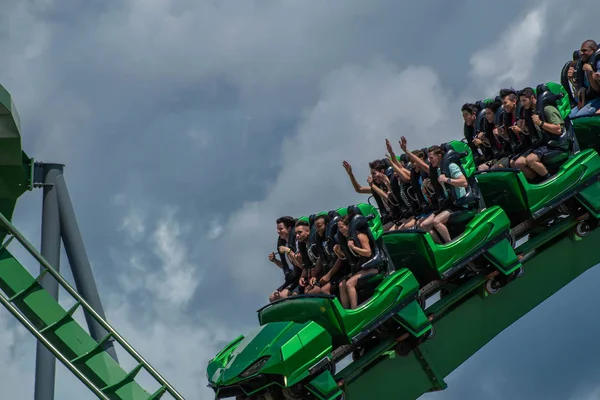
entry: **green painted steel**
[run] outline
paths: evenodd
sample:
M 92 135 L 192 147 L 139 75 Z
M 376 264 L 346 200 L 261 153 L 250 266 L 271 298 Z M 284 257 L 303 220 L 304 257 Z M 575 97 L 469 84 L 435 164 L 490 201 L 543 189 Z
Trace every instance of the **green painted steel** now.
M 574 195 L 585 188 L 586 183 L 592 186 L 592 190 L 597 190 L 600 186 L 598 179 L 600 172 L 600 157 L 593 149 L 587 149 L 575 155 L 562 165 L 557 173 L 551 178 L 540 184 L 530 184 L 522 172 L 489 171 L 478 175 L 478 183 L 486 204 L 499 206 L 507 212 L 515 225 L 533 216 L 555 200 L 565 195 Z M 600 209 L 592 209 L 592 211 L 597 213 Z
M 479 213 L 470 221 L 465 230 L 457 239 L 447 244 L 436 244 L 430 235 L 423 232 L 405 231 L 394 231 L 384 234 L 383 239 L 391 259 L 396 268 L 401 267 L 409 268 L 415 275 L 422 285 L 426 284 L 433 280 L 442 279 L 447 272 L 454 267 L 462 260 L 469 257 L 472 253 L 476 252 L 487 243 L 495 239 L 507 240 L 502 236 L 508 234 L 510 227 L 510 220 L 504 211 L 499 206 L 492 206 Z M 516 254 L 508 254 L 502 265 L 511 266 L 511 271 L 515 269 L 513 265 L 517 260 Z
M 412 294 L 417 294 L 420 286 L 412 273 L 407 269 L 401 269 L 386 277 L 369 300 L 358 308 L 353 310 L 344 308 L 336 297 L 332 296 L 292 298 L 273 303 L 260 310 L 258 317 L 261 325 L 278 321 L 293 321 L 299 323 L 303 323 L 307 321 L 315 321 L 327 330 L 338 345 L 351 343 L 353 337 L 362 331 L 367 326 L 381 317 L 388 311 Z
M 572 123 L 581 149 L 585 149 L 592 148 L 600 153 L 600 115 L 596 115 L 594 116 L 577 118 L 572 120 Z
M 592 237 L 599 235 L 595 228 L 600 212 L 600 158 L 594 150 L 585 150 L 571 157 L 554 177 L 541 184 L 529 184 L 522 173 L 513 171 L 490 171 L 478 173 L 469 147 L 461 141 L 450 141 L 447 145 L 460 154 L 465 153 L 460 162 L 468 179 L 475 175 L 487 207 L 477 213 L 458 237 L 449 244 L 436 245 L 427 233 L 414 230 L 383 233 L 380 219 L 370 227 L 381 238 L 394 270 L 376 290 L 376 294 L 366 305 L 376 309 L 357 311 L 362 315 L 355 320 L 347 318 L 354 310 L 344 310 L 336 299 L 325 297 L 303 297 L 274 303 L 259 312 L 259 320 L 264 326 L 289 321 L 293 324 L 316 323 L 314 329 L 327 331 L 332 342 L 332 357 L 336 358 L 336 346 L 348 346 L 365 351 L 354 362 L 333 377 L 345 390 L 348 399 L 389 397 L 413 399 L 430 390 L 442 390 L 447 388 L 443 378 L 497 334 L 576 276 L 560 272 L 560 256 L 585 243 L 589 246 L 581 251 L 589 251 L 594 247 L 591 239 L 576 241 L 572 236 L 573 230 L 586 235 L 586 229 L 592 229 Z M 442 299 L 426 310 L 426 317 L 417 300 L 402 305 L 402 295 L 395 300 L 397 310 L 392 319 L 409 335 L 377 334 L 375 339 L 356 343 L 351 335 L 373 335 L 368 325 L 374 320 L 382 320 L 380 311 L 394 309 L 394 304 L 375 305 L 385 297 L 386 284 L 400 273 L 417 280 L 422 288 L 420 296 L 446 282 Z M 295 395 L 311 393 L 318 399 L 337 400 L 337 392 L 325 395 L 331 383 L 329 369 L 321 372 L 323 352 L 314 347 L 311 351 L 313 374 L 293 381 L 302 385 Z M 288 384 L 284 391 L 294 388 L 282 371 L 262 381 L 248 381 L 239 375 L 225 388 L 218 383 L 219 378 L 229 367 L 217 358 L 211 364 L 219 362 L 223 370 L 208 379 L 217 389 L 232 390 L 229 394 L 240 394 L 238 389 L 250 385 L 256 394 L 265 392 L 263 388 Z M 583 132 L 586 148 L 596 148 L 599 128 L 597 123 L 594 128 Z M 260 345 L 244 351 L 248 355 L 245 365 L 256 365 L 261 359 Z M 570 110 L 569 102 L 562 98 L 557 105 L 562 115 L 566 116 Z M 527 234 L 531 238 L 514 250 L 514 239 Z M 553 93 L 564 93 L 564 88 L 550 81 L 547 86 Z M 565 208 L 556 212 L 558 205 L 566 206 L 571 215 L 565 218 L 556 218 Z M 374 207 L 363 206 L 360 213 L 379 215 Z M 582 257 L 581 272 L 595 264 Z M 223 353 L 241 351 L 234 342 Z M 429 331 L 432 323 L 437 334 L 414 338 Z M 524 278 L 516 274 L 523 265 L 528 271 Z M 313 382 L 324 382 L 321 390 L 314 390 Z M 543 225 L 537 220 L 544 214 L 549 214 Z M 550 285 L 541 273 L 552 274 Z M 347 215 L 347 208 L 338 209 L 339 215 Z M 515 305 L 523 296 L 531 300 Z M 515 293 L 509 300 L 495 300 Z M 498 289 L 502 295 L 488 296 Z M 473 271 L 486 271 L 464 273 L 467 266 Z M 539 280 L 531 284 L 532 275 Z M 552 260 L 552 267 L 543 266 Z M 218 397 L 225 397 L 223 392 L 218 392 Z
M 549 82 L 545 84 L 551 92 L 555 94 L 562 94 L 561 98 L 557 99 L 557 107 L 563 119 L 566 119 L 569 115 L 571 111 L 571 108 L 569 99 L 568 94 L 564 87 L 559 83 L 553 82 Z
M 241 337 L 232 342 L 208 363 L 207 376 L 210 384 L 217 389 L 217 396 L 223 396 L 238 385 L 244 389 L 245 395 L 249 396 L 270 386 L 282 387 L 280 381 L 274 378 L 262 380 L 259 375 L 284 377 L 288 387 L 302 382 L 309 391 L 319 385 L 328 386 L 331 377 L 311 374 L 310 370 L 326 357 L 331 359 L 333 351 L 339 348 L 369 338 L 358 336 L 383 319 L 391 319 L 396 312 L 398 319 L 397 324 L 404 327 L 415 337 L 422 336 L 431 329 L 431 325 L 416 299 L 420 285 L 409 270 L 401 269 L 385 278 L 368 302 L 353 310 L 344 309 L 335 296 L 318 296 L 314 297 L 296 296 L 275 302 L 260 310 L 258 316 L 261 327 L 246 338 Z M 327 389 L 318 392 L 328 394 L 322 399 L 334 399 L 341 393 Z M 243 375 L 246 370 L 256 367 L 250 375 Z M 258 364 L 267 358 L 264 364 Z
M 597 245 L 600 240 L 600 230 L 596 230 L 584 239 L 575 236 L 572 228 L 554 240 L 552 244 L 524 263 L 526 272 L 523 276 L 502 289 L 496 295 L 488 295 L 481 289 L 458 307 L 434 321 L 436 336 L 419 347 L 420 355 L 416 352 L 407 357 L 391 357 L 379 356 L 379 362 L 369 365 L 369 370 L 356 372 L 358 378 L 352 381 L 346 379 L 346 396 L 348 400 L 358 400 L 368 398 L 414 399 L 434 388 L 439 387 L 443 379 L 501 332 L 556 292 L 590 268 L 600 263 L 600 255 L 597 251 Z M 428 314 L 435 315 L 438 308 L 442 307 L 441 301 L 426 309 Z M 341 371 L 339 376 L 344 378 L 345 374 Z
M 11 95 L 1 84 L 0 87 L 0 212 L 8 218 L 12 218 L 17 199 L 30 188 L 31 165 L 31 161 L 26 154 L 22 152 L 21 143 L 20 121 L 19 116 Z M 0 231 L 0 240 L 4 239 L 5 235 L 5 231 Z
M 317 361 L 326 357 L 331 357 L 332 349 L 332 339 L 328 332 L 316 322 L 308 321 L 303 323 L 287 322 L 274 322 L 266 324 L 258 328 L 246 337 L 238 339 L 209 363 L 207 375 L 210 384 L 217 387 L 217 396 L 227 396 L 243 380 L 245 395 L 251 395 L 270 386 L 281 387 L 293 385 L 311 376 L 309 370 Z M 329 389 L 322 389 L 323 385 L 329 386 L 329 378 L 317 375 L 307 381 L 321 391 L 329 392 Z M 269 375 L 278 375 L 283 379 L 264 379 Z M 334 395 L 339 395 L 340 391 L 337 386 Z
M 110 386 L 120 382 L 126 378 L 127 374 L 99 345 L 71 316 L 70 312 L 63 309 L 39 283 L 14 257 L 7 249 L 3 248 L 0 252 L 0 288 L 29 320 L 65 357 L 79 365 L 89 379 L 98 386 L 103 387 Z M 109 397 L 116 399 L 148 399 L 149 395 L 136 382 L 126 384 Z
M 177 399 L 184 398 L 167 382 L 109 325 L 99 317 L 89 305 L 47 262 L 41 255 L 10 222 L 18 198 L 33 187 L 33 161 L 21 150 L 21 138 L 19 117 L 11 96 L 4 87 L 0 86 L 0 240 L 10 237 L 0 248 L 0 302 L 78 378 L 101 399 L 140 400 L 158 399 L 167 392 Z M 110 333 L 98 343 L 71 317 L 80 306 L 95 319 Z M 6 247 L 15 239 L 44 267 L 44 273 L 34 278 Z M 41 279 L 49 273 L 75 300 L 75 305 L 66 311 L 40 284 Z M 116 340 L 139 364 L 130 371 L 125 371 L 103 348 L 108 340 Z M 155 378 L 159 386 L 153 393 L 146 392 L 135 380 L 136 375 L 143 369 Z

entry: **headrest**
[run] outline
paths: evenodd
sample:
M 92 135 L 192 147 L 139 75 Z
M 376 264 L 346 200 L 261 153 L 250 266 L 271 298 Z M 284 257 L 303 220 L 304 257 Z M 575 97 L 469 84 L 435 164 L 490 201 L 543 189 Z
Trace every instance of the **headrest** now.
M 349 215 L 350 219 L 354 218 L 355 215 L 362 215 L 362 214 L 358 206 L 354 205 L 352 205 L 347 207 L 348 217 Z
M 442 143 L 440 146 L 445 153 L 447 153 L 447 152 L 452 150 L 452 148 L 449 143 Z
M 597 72 L 596 69 L 596 64 L 599 60 L 600 62 L 600 48 L 596 50 L 596 51 L 590 58 L 590 64 L 591 64 L 594 71 Z
M 404 164 L 408 164 L 410 162 L 410 158 L 408 154 L 404 153 L 400 156 L 400 162 L 401 160 Z
M 316 214 L 313 214 L 309 216 L 309 226 L 311 227 L 313 226 L 317 216 Z
M 326 237 L 332 240 L 337 232 L 337 228 L 338 228 L 337 224 L 340 218 L 340 217 L 337 211 L 333 210 L 328 213 L 330 220 L 326 228 Z
M 581 55 L 579 48 L 578 50 L 575 50 L 572 55 L 572 60 L 574 61 L 578 61 L 580 59 Z
M 474 103 L 478 110 L 479 111 L 484 110 L 486 106 L 487 103 L 486 102 L 482 100 L 479 100 Z
M 536 87 L 537 101 L 536 110 L 542 120 L 544 115 L 543 110 L 545 106 L 549 105 L 557 107 L 557 102 L 564 97 L 564 93 L 556 94 L 550 91 L 546 84 L 541 84 Z
M 293 247 L 297 244 L 295 243 L 296 239 L 295 229 L 290 229 L 288 236 L 288 247 Z
M 497 127 L 498 126 L 502 125 L 503 121 L 502 119 L 505 111 L 503 106 L 501 106 L 496 110 L 494 118 L 494 123 Z
M 477 132 L 483 132 L 485 127 L 484 123 L 485 121 L 486 109 L 484 108 L 478 112 L 477 117 L 475 123 L 475 125 Z
M 467 155 L 468 153 L 462 154 L 465 152 L 461 153 L 457 152 L 454 149 L 450 149 L 445 153 L 443 159 L 442 157 L 441 167 L 442 171 L 443 171 L 447 172 L 449 164 L 454 163 L 461 165 L 461 159 L 462 157 Z
M 368 227 L 368 218 L 360 214 L 357 214 L 352 217 L 350 221 L 349 228 L 348 236 L 354 240 L 358 247 L 359 243 L 357 236 L 359 231 L 363 231 L 369 236 L 371 236 Z

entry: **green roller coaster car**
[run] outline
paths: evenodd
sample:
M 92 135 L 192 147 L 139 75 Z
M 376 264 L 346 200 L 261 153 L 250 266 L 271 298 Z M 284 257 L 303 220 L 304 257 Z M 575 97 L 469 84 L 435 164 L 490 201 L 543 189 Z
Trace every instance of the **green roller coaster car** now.
M 580 216 L 587 211 L 595 221 L 600 217 L 600 157 L 597 153 L 600 117 L 588 117 L 571 120 L 566 119 L 566 132 L 560 137 L 548 143 L 552 150 L 548 160 L 543 160 L 553 177 L 541 183 L 529 183 L 523 173 L 516 169 L 504 169 L 481 171 L 476 173 L 480 190 L 487 205 L 499 205 L 509 215 L 515 240 L 527 234 L 542 231 L 558 221 L 557 216 L 573 214 Z M 545 99 L 555 102 L 563 117 L 567 117 L 570 111 L 569 101 L 564 88 L 556 83 L 550 82 L 537 87 L 537 92 L 541 94 L 539 105 L 543 107 Z M 589 220 L 580 222 L 578 230 L 582 235 L 589 229 Z
M 390 272 L 386 254 L 380 253 L 387 270 L 371 278 L 376 286 L 371 296 L 354 310 L 345 309 L 334 295 L 301 295 L 279 300 L 264 307 L 257 312 L 261 327 L 248 337 L 239 337 L 222 350 L 209 364 L 207 374 L 210 386 L 215 390 L 217 398 L 234 396 L 256 398 L 291 399 L 300 397 L 324 400 L 339 399 L 342 393 L 333 377 L 335 373 L 335 363 L 372 338 L 376 331 L 399 336 L 406 333 L 422 341 L 432 333 L 432 327 L 423 310 L 419 290 L 419 283 L 408 269 L 404 268 Z M 367 215 L 373 246 L 381 246 L 381 222 L 373 207 L 366 204 L 359 204 L 356 208 L 362 216 Z M 349 214 L 346 208 L 337 210 L 338 215 L 343 216 Z
M 415 276 L 433 273 L 441 278 L 465 266 L 468 260 L 482 254 L 504 273 L 509 274 L 519 268 L 520 264 L 506 234 L 511 222 L 499 207 L 492 207 L 479 214 L 472 220 L 463 234 L 448 245 L 436 245 L 427 234 L 408 232 L 381 235 L 379 217 L 372 218 L 370 228 L 383 238 L 379 242 L 386 256 L 390 254 L 393 262 L 386 262 L 386 273 L 370 298 L 354 310 L 344 309 L 336 297 L 324 295 L 291 297 L 274 302 L 258 311 L 261 327 L 249 337 L 240 337 L 230 344 L 209 363 L 208 379 L 218 398 L 233 396 L 282 399 L 307 398 L 326 400 L 339 398 L 342 394 L 334 379 L 335 363 L 357 349 L 369 350 L 369 343 L 378 343 L 377 337 L 408 337 L 409 350 L 433 336 L 433 328 L 423 310 L 424 303 L 420 291 L 421 284 Z M 362 215 L 375 210 L 371 205 L 360 205 Z
M 486 207 L 485 203 L 481 202 L 481 194 L 475 176 L 475 164 L 470 148 L 464 142 L 452 141 L 445 145 L 447 150 L 442 161 L 442 171 L 451 162 L 457 163 L 466 177 L 469 186 L 465 196 L 456 202 L 473 204 L 469 212 L 464 213 L 461 218 L 446 225 L 453 236 L 452 242 L 437 245 L 429 233 L 418 229 L 386 232 L 383 236 L 383 242 L 394 265 L 405 266 L 411 270 L 422 287 L 433 284 L 439 288 L 449 283 L 458 284 L 466 278 L 480 273 L 484 270 L 496 270 L 506 278 L 501 281 L 505 284 L 520 274 L 522 266 L 514 249 L 514 243 L 511 233 L 511 222 L 508 216 L 500 206 Z M 441 293 L 447 292 L 448 288 L 444 288 Z

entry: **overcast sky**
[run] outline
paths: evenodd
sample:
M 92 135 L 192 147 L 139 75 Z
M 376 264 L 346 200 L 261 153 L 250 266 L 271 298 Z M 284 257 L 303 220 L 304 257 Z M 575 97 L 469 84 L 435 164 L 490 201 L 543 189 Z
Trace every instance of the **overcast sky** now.
M 404 134 L 412 147 L 436 144 L 462 135 L 461 103 L 493 96 L 503 86 L 521 87 L 559 79 L 559 71 L 582 41 L 598 34 L 596 0 L 580 0 L 572 10 L 565 1 L 500 2 L 424 0 L 418 2 L 341 0 L 322 1 L 86 0 L 4 0 L 0 18 L 0 81 L 12 94 L 21 117 L 24 150 L 37 160 L 62 162 L 81 229 L 109 320 L 187 399 L 210 399 L 205 376 L 206 361 L 231 339 L 257 326 L 256 313 L 283 276 L 266 258 L 275 247 L 275 218 L 283 214 L 304 215 L 367 200 L 354 193 L 340 162 L 345 159 L 352 164 L 360 181 L 367 179 L 367 161 L 384 156 L 386 136 L 395 143 Z M 430 399 L 600 399 L 598 348 L 594 344 L 600 329 L 596 309 L 600 271 L 593 270 L 516 323 L 449 377 L 449 390 L 423 397 Z M 2 309 L 0 313 L 0 382 L 3 398 L 33 399 L 35 340 Z M 18 204 L 14 223 L 39 246 L 41 195 L 28 192 Z M 94 398 L 60 363 L 57 369 L 57 399 Z

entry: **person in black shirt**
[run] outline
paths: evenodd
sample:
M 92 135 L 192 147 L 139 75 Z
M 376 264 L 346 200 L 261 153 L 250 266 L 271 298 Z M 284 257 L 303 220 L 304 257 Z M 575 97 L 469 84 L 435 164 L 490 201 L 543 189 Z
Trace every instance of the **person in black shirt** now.
M 477 105 L 470 103 L 465 103 L 461 108 L 461 110 L 464 122 L 464 136 L 472 152 L 476 165 L 482 165 L 485 161 L 485 155 L 482 149 L 485 144 L 486 140 L 483 135 L 479 135 L 477 131 L 476 122 L 478 111 Z
M 389 192 L 389 188 L 387 183 L 392 183 L 386 181 L 386 171 L 388 167 L 383 160 L 373 160 L 369 165 L 371 175 L 367 179 L 368 186 L 364 186 L 360 185 L 353 174 L 352 167 L 347 161 L 343 161 L 343 165 L 347 173 L 356 192 L 363 194 L 371 194 L 374 198 L 377 204 L 382 220 L 384 230 L 387 231 L 394 225 L 394 218 L 393 211 L 394 203 L 390 203 L 384 194 Z
M 277 249 L 280 259 L 277 259 L 275 252 L 269 254 L 269 260 L 280 268 L 281 268 L 284 274 L 284 283 L 272 293 L 269 297 L 270 302 L 289 296 L 291 292 L 298 284 L 301 272 L 300 268 L 297 267 L 295 258 L 296 252 L 296 240 L 294 232 L 294 228 L 296 221 L 292 216 L 285 216 L 276 219 L 278 239 Z

